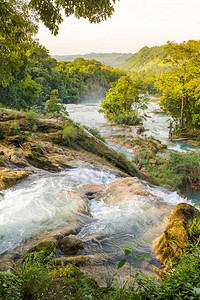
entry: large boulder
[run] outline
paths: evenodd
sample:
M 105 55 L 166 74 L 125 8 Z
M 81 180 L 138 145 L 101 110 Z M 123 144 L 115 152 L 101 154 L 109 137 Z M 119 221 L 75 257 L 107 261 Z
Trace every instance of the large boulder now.
M 166 228 L 162 236 L 158 238 L 153 241 L 152 246 L 156 258 L 161 261 L 162 265 L 165 266 L 167 262 L 176 261 L 184 252 L 190 248 L 191 243 L 197 242 L 198 238 L 200 234 L 200 229 L 195 228 L 195 222 L 200 219 L 200 213 L 197 209 L 190 205 L 185 203 L 179 203 L 174 209 L 170 217 L 169 223 Z

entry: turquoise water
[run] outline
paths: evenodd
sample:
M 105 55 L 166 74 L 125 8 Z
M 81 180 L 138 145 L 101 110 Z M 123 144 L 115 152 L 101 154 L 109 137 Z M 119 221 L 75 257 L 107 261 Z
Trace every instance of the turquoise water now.
M 192 190 L 190 191 L 186 193 L 185 193 L 184 197 L 187 197 L 188 200 L 190 200 L 197 205 L 200 206 L 200 190 Z
M 109 122 L 104 118 L 104 114 L 98 112 L 100 104 L 100 99 L 96 100 L 85 100 L 78 104 L 70 104 L 66 105 L 67 110 L 74 121 L 87 126 L 97 128 L 100 133 L 105 137 L 112 135 L 121 134 L 129 136 L 130 138 L 137 136 L 136 131 L 138 127 L 130 126 L 129 128 L 121 126 L 110 126 Z M 143 119 L 143 124 L 146 130 L 141 136 L 152 136 L 161 141 L 162 143 L 167 145 L 168 149 L 176 150 L 180 152 L 185 152 L 193 150 L 198 150 L 197 146 L 193 143 L 188 141 L 181 141 L 173 140 L 169 138 L 169 128 L 170 117 L 161 113 L 154 113 L 159 107 L 158 103 L 154 101 L 148 102 L 148 108 L 144 111 L 140 113 Z M 117 144 L 109 145 L 114 148 L 114 150 L 118 151 L 123 152 L 129 157 L 130 153 L 126 151 L 126 149 L 122 147 L 122 150 Z

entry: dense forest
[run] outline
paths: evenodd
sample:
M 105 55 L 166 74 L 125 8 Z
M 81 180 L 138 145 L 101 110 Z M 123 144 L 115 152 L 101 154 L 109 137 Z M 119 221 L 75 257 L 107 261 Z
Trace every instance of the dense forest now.
M 51 55 L 51 57 L 52 57 L 59 61 L 72 61 L 76 58 L 80 58 L 79 57 L 86 59 L 94 59 L 101 62 L 103 64 L 113 67 L 117 68 L 124 63 L 124 61 L 133 55 L 132 53 L 97 53 L 91 52 L 93 53 L 85 54 L 66 55 Z
M 168 71 L 170 67 L 170 63 L 164 63 L 165 58 L 168 56 L 165 45 L 160 46 L 148 47 L 143 47 L 140 51 L 134 54 L 129 58 L 125 60 L 123 64 L 119 67 L 129 73 L 132 79 L 139 80 L 143 83 L 149 93 L 149 94 L 153 94 L 158 95 L 160 90 L 155 86 L 156 76 L 159 74 L 164 73 Z
M 167 56 L 167 51 L 166 53 L 165 45 L 161 46 L 157 46 L 151 47 L 150 48 L 146 46 L 144 47 L 138 52 L 134 54 L 129 58 L 125 60 L 123 64 L 122 63 L 121 68 L 128 72 L 135 72 L 152 71 L 156 73 L 163 73 L 164 70 L 170 67 L 165 64 L 164 65 L 163 61 Z
M 101 64 L 93 59 L 89 60 L 86 60 L 82 58 L 77 58 L 72 62 L 59 62 L 55 59 L 50 57 L 47 50 L 42 46 L 37 43 L 35 43 L 28 58 L 24 56 L 22 65 L 13 73 L 12 81 L 4 87 L 1 85 L 0 92 L 0 103 L 5 106 L 17 108 L 24 108 L 36 105 L 40 105 L 47 100 L 51 90 L 57 89 L 59 93 L 59 97 L 63 103 L 75 103 L 79 102 L 83 99 L 101 98 L 105 97 L 106 91 L 110 88 L 110 83 L 115 81 L 125 74 L 123 71 Z

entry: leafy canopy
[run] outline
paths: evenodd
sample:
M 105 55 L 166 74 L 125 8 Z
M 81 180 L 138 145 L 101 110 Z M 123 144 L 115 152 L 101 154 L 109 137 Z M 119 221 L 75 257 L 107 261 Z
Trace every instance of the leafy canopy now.
M 98 23 L 106 19 L 111 16 L 114 10 L 114 5 L 117 0 L 97 0 L 99 1 L 84 0 L 30 0 L 29 4 L 31 8 L 35 9 L 40 19 L 51 32 L 52 34 L 57 35 L 58 33 L 59 25 L 63 20 L 61 13 L 62 10 L 64 10 L 66 16 L 74 15 L 77 19 L 82 17 L 89 20 L 92 23 Z
M 21 67 L 24 63 L 24 59 L 27 59 L 30 53 L 31 45 L 33 42 L 32 37 L 37 31 L 37 26 L 35 21 L 35 17 L 30 9 L 24 1 L 17 1 L 13 0 L 7 1 L 0 0 L 0 65 L 0 84 L 4 87 L 10 83 L 13 79 L 13 73 Z
M 110 88 L 106 95 L 106 99 L 101 101 L 99 112 L 101 113 L 105 113 L 105 117 L 113 123 L 133 125 L 139 123 L 139 110 L 145 107 L 145 99 L 140 95 L 145 92 L 142 87 L 138 83 L 133 81 L 127 76 L 123 76 L 116 82 L 112 83 Z
M 200 127 L 200 80 L 200 41 L 190 40 L 191 41 L 181 43 L 179 44 L 171 42 L 167 42 L 166 50 L 168 54 L 168 58 L 166 60 L 167 63 L 171 63 L 172 67 L 168 73 L 160 75 L 158 78 L 157 84 L 163 92 L 160 102 L 161 106 L 165 109 L 165 111 L 171 115 L 179 127 L 196 128 Z

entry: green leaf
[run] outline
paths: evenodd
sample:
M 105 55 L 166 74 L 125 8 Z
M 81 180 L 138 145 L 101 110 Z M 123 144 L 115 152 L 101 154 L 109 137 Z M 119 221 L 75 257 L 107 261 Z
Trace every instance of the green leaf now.
M 141 254 L 141 258 L 143 259 L 147 258 L 147 254 Z
M 126 259 L 122 259 L 119 263 L 118 265 L 118 269 L 119 269 L 125 264 L 127 260 Z
M 126 247 L 124 251 L 124 255 L 125 257 L 130 254 L 133 250 L 134 249 Z

